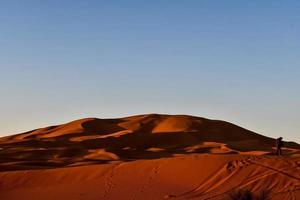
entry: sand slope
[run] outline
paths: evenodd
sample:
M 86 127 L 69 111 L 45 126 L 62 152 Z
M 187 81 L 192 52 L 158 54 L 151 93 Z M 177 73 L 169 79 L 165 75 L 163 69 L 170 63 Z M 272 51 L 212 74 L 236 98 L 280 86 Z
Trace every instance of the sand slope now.
M 286 143 L 284 151 L 285 157 L 277 157 L 273 155 L 274 139 L 263 136 L 226 122 L 184 115 L 166 115 L 150 114 L 117 119 L 101 119 L 91 118 L 74 121 L 66 124 L 39 129 L 7 137 L 0 138 L 0 199 L 22 199 L 26 200 L 45 199 L 170 199 L 226 199 L 229 192 L 238 188 L 248 188 L 255 192 L 263 190 L 270 190 L 272 199 L 295 199 L 300 198 L 300 147 L 295 143 Z

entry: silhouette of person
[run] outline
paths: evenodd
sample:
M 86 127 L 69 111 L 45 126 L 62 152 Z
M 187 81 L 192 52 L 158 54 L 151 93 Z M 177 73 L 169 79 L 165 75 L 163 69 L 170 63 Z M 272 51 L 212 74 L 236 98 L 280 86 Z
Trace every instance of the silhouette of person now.
M 276 139 L 276 150 L 277 148 L 276 153 L 279 157 L 280 156 L 282 155 L 282 149 L 281 149 L 283 146 L 283 140 L 282 139 L 284 138 L 280 137 Z

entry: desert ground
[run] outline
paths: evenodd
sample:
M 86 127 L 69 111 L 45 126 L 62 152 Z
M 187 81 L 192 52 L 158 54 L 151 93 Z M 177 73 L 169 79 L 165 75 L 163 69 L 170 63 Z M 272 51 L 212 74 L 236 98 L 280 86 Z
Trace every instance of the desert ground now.
M 32 131 L 0 138 L 0 200 L 7 200 L 111 200 L 131 200 L 188 199 L 203 200 L 207 199 L 226 200 L 232 192 L 241 189 L 247 189 L 257 194 L 263 191 L 268 191 L 270 199 L 281 200 L 291 200 L 300 199 L 300 146 L 293 142 L 285 142 L 283 150 L 283 157 L 274 155 L 275 140 L 253 132 L 227 122 L 186 115 L 171 115 L 150 114 L 114 119 L 107 119 L 87 118 L 60 125 L 37 129 Z

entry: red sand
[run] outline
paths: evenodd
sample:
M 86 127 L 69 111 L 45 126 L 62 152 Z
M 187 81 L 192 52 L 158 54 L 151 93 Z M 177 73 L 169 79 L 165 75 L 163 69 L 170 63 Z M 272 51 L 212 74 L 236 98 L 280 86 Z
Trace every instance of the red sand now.
M 300 199 L 300 155 L 299 146 L 295 143 L 286 143 L 284 150 L 285 157 L 278 157 L 273 155 L 274 139 L 263 136 L 226 122 L 181 115 L 172 116 L 153 114 L 136 116 L 118 119 L 96 119 L 92 118 L 75 121 L 67 124 L 40 129 L 21 134 L 0 138 L 0 200 L 44 200 L 77 199 L 83 200 L 96 199 L 131 199 L 226 199 L 231 191 L 241 188 L 246 188 L 256 193 L 265 190 L 270 190 L 272 199 Z

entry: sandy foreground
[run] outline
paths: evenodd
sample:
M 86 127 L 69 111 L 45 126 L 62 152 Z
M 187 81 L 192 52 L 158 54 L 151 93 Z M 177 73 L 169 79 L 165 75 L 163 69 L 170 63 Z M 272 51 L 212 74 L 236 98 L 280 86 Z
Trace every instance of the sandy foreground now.
M 274 139 L 265 137 L 229 123 L 190 116 L 144 115 L 125 118 L 103 120 L 92 118 L 75 121 L 67 124 L 39 129 L 0 139 L 0 200 L 61 200 L 70 199 L 74 200 L 125 199 L 131 200 L 148 199 L 227 199 L 229 193 L 237 189 L 248 189 L 256 193 L 268 190 L 272 199 L 285 200 L 300 199 L 300 155 L 299 146 L 295 143 L 286 143 L 284 150 L 284 156 L 280 157 L 273 155 Z
M 206 155 L 191 155 L 168 158 L 127 162 L 119 162 L 108 164 L 92 165 L 54 169 L 28 170 L 1 172 L 0 175 L 1 184 L 0 189 L 0 195 L 1 199 L 14 200 L 20 199 L 29 200 L 35 200 L 46 199 L 44 200 L 65 199 L 95 200 L 102 199 L 155 199 L 226 199 L 228 193 L 236 188 L 248 188 L 255 192 L 263 190 L 270 190 L 272 199 L 300 199 L 300 158 L 278 158 L 270 156 L 228 155 Z

